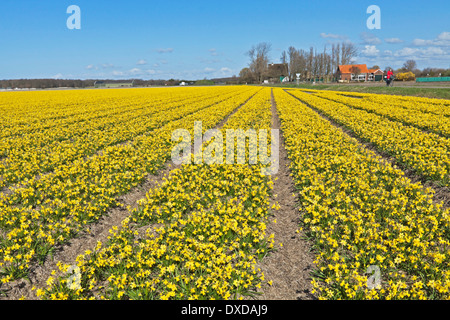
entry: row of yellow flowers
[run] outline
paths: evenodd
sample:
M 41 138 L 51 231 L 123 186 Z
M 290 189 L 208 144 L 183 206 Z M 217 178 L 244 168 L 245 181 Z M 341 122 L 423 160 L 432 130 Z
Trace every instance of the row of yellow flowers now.
M 120 195 L 126 193 L 134 186 L 138 185 L 150 173 L 155 173 L 171 155 L 171 150 L 174 143 L 170 138 L 174 129 L 181 127 L 189 128 L 195 120 L 203 121 L 203 130 L 213 127 L 238 106 L 246 101 L 260 89 L 253 88 L 234 88 L 235 92 L 231 98 L 224 98 L 220 95 L 213 101 L 209 101 L 209 106 L 199 103 L 197 107 L 188 105 L 168 110 L 165 114 L 171 114 L 173 119 L 178 119 L 180 113 L 186 115 L 180 119 L 171 121 L 148 134 L 136 136 L 130 143 L 106 147 L 99 153 L 86 159 L 80 158 L 69 164 L 62 164 L 46 175 L 29 180 L 25 185 L 15 188 L 10 194 L 0 194 L 0 265 L 3 283 L 26 276 L 31 262 L 45 259 L 56 243 L 61 243 L 76 235 L 79 231 L 85 229 L 88 224 L 96 221 L 110 208 L 119 204 L 116 199 Z M 211 89 L 211 95 L 215 96 L 220 89 Z M 187 115 L 185 110 L 191 110 Z
M 273 245 L 270 237 L 265 237 L 266 222 L 269 210 L 268 200 L 272 182 L 270 178 L 261 174 L 260 165 L 234 164 L 185 164 L 179 169 L 174 170 L 162 184 L 149 191 L 139 203 L 139 207 L 130 212 L 131 217 L 126 219 L 120 228 L 113 228 L 108 243 L 101 244 L 77 258 L 77 267 L 79 271 L 79 286 L 73 285 L 73 274 L 67 274 L 68 265 L 60 264 L 60 270 L 63 274 L 49 279 L 47 288 L 40 288 L 36 290 L 39 297 L 46 299 L 226 299 L 250 295 L 265 278 L 255 267 L 257 258 L 263 257 Z M 235 114 L 229 118 L 222 131 L 227 129 L 270 128 L 271 123 L 270 100 L 270 89 L 262 89 Z
M 406 125 L 410 125 L 439 134 L 445 137 L 450 137 L 450 117 L 422 110 L 412 107 L 416 101 L 414 97 L 399 99 L 395 97 L 390 97 L 386 99 L 378 96 L 376 100 L 371 97 L 370 99 L 364 98 L 362 99 L 349 97 L 344 95 L 331 92 L 326 92 L 322 91 L 316 95 L 338 102 L 343 103 L 349 106 L 374 113 L 385 117 L 394 121 L 399 121 Z M 443 106 L 442 109 L 447 110 L 450 106 Z
M 421 97 L 409 96 L 367 93 L 349 92 L 326 90 L 326 92 L 348 97 L 356 97 L 369 103 L 377 103 L 384 102 L 388 103 L 393 107 L 407 108 L 411 110 L 445 116 L 450 116 L 450 101 L 447 99 L 442 99 Z M 323 90 L 308 89 L 307 91 L 315 93 L 323 93 Z
M 77 159 L 91 155 L 100 149 L 132 139 L 136 136 L 162 126 L 166 123 L 217 102 L 217 96 L 206 96 L 197 94 L 192 98 L 185 92 L 172 98 L 166 94 L 159 97 L 164 99 L 160 101 L 145 94 L 133 100 L 122 98 L 109 105 L 108 109 L 96 112 L 104 107 L 96 96 L 91 102 L 92 108 L 90 115 L 83 113 L 65 118 L 66 123 L 61 123 L 60 119 L 46 122 L 41 129 L 4 138 L 0 143 L 0 149 L 4 158 L 0 162 L 0 187 L 32 178 L 38 174 L 43 174 L 52 170 L 62 164 L 67 164 Z M 221 88 L 217 92 L 221 99 L 231 98 L 236 92 L 227 88 Z M 183 107 L 177 115 L 167 111 L 176 107 Z M 155 94 L 158 98 L 158 88 Z
M 166 88 L 152 88 L 150 97 L 147 89 L 120 90 L 122 89 L 98 90 L 94 91 L 90 90 L 18 92 L 12 92 L 0 95 L 0 124 L 2 128 L 1 138 L 41 131 L 53 127 L 67 126 L 80 121 L 85 121 L 110 114 L 115 114 L 136 107 L 145 107 L 149 103 L 160 104 L 166 101 L 176 102 L 195 97 L 210 97 L 212 92 L 204 88 L 180 88 L 180 90 L 174 90 Z
M 442 99 L 421 97 L 403 96 L 381 95 L 374 94 L 370 94 L 365 97 L 365 99 L 370 102 L 377 102 L 378 100 L 389 101 L 392 105 L 397 106 L 404 107 L 406 102 L 408 109 L 431 113 L 444 116 L 450 116 L 450 103 L 448 99 Z
M 412 169 L 420 175 L 428 179 L 434 180 L 448 186 L 450 185 L 450 160 L 449 156 L 450 144 L 450 140 L 446 138 L 433 133 L 428 133 L 415 127 L 409 126 L 397 121 L 393 121 L 377 114 L 358 109 L 353 108 L 341 103 L 336 102 L 296 90 L 288 91 L 298 98 L 312 106 L 332 119 L 348 128 L 352 131 L 359 137 L 374 144 L 378 149 L 394 157 L 406 167 Z
M 434 204 L 432 200 L 432 190 L 423 188 L 420 183 L 414 184 L 398 169 L 366 148 L 324 119 L 315 111 L 279 88 L 274 90 L 275 97 L 281 120 L 289 157 L 292 161 L 291 167 L 298 190 L 300 202 L 301 226 L 309 238 L 316 254 L 316 268 L 312 282 L 316 293 L 323 299 L 446 299 L 450 297 L 449 211 L 442 208 L 442 203 Z M 345 112 L 345 108 L 316 97 L 306 98 L 307 93 L 295 95 L 327 113 L 326 102 L 337 112 Z M 370 128 L 370 122 L 363 121 L 354 110 L 355 120 Z M 380 273 L 373 274 L 374 270 Z

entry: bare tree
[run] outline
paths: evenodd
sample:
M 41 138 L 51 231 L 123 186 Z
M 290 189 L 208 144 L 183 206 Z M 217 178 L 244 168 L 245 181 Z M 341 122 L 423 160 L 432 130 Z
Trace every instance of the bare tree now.
M 317 78 L 320 74 L 320 58 L 317 53 L 317 49 L 314 49 L 314 52 L 312 58 L 312 77 L 313 79 Z
M 266 74 L 268 66 L 269 60 L 269 53 L 271 49 L 271 44 L 266 42 L 262 42 L 251 48 L 247 53 L 250 58 L 249 68 L 256 77 L 259 82 L 262 82 L 263 78 Z
M 325 66 L 325 74 L 327 78 L 327 81 L 330 81 L 334 73 L 334 71 L 332 65 L 332 56 L 331 58 L 330 54 L 326 53 L 326 47 L 324 50 L 324 54 L 325 62 L 324 60 Z
M 319 53 L 314 47 L 310 47 L 308 51 L 290 46 L 287 51 L 282 52 L 280 59 L 283 63 L 288 63 L 289 73 L 291 79 L 294 79 L 296 73 L 300 73 L 303 80 L 304 79 L 309 79 L 309 80 L 318 78 L 330 80 L 330 79 L 334 78 L 339 65 L 346 64 L 350 64 L 352 59 L 357 55 L 357 47 L 352 43 L 346 42 L 336 43 L 331 44 L 331 54 L 325 45 L 323 52 Z M 249 56 L 253 58 L 256 54 L 256 46 L 254 49 L 249 51 Z M 250 69 L 253 71 L 252 66 Z
M 358 77 L 361 72 L 361 69 L 359 67 L 353 66 L 352 66 L 350 70 L 351 72 L 354 76 L 354 80 L 358 80 Z
M 307 56 L 307 78 L 310 79 L 314 76 L 313 75 L 314 69 L 313 71 L 314 65 L 314 48 L 312 47 L 310 47 L 309 53 Z
M 280 59 L 282 64 L 284 64 L 288 63 L 287 60 L 287 54 L 285 50 L 284 50 L 281 55 Z
M 295 47 L 291 46 L 288 48 L 289 64 L 289 69 L 290 77 L 293 78 L 294 78 L 294 74 L 299 73 L 300 71 L 299 65 L 298 65 L 300 53 L 299 52 Z
M 410 60 L 412 59 L 408 60 L 403 64 L 403 69 L 405 69 L 407 71 L 411 71 L 417 68 L 417 64 L 415 60 Z
M 335 49 L 336 51 L 336 57 L 335 55 L 336 61 L 336 70 L 338 66 L 341 65 L 340 54 L 340 44 L 338 43 Z
M 291 46 L 291 47 L 288 48 L 289 66 L 289 71 L 291 78 L 295 78 L 296 77 L 296 73 L 301 73 L 302 77 L 306 77 L 306 72 L 307 64 L 306 55 L 304 50 L 299 50 Z
M 341 45 L 341 64 L 343 65 L 347 65 L 351 63 L 352 58 L 356 57 L 358 53 L 358 51 L 356 47 L 353 43 L 349 42 L 342 42 Z

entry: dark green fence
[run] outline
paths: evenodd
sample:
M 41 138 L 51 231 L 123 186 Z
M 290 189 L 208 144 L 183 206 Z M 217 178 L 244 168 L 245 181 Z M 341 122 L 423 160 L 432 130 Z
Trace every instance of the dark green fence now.
M 416 78 L 416 82 L 441 82 L 450 81 L 450 77 L 426 77 L 422 78 Z

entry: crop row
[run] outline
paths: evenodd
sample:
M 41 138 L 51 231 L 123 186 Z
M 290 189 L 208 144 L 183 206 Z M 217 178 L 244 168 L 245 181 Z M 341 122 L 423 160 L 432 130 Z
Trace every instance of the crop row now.
M 67 126 L 53 126 L 49 129 L 18 136 L 3 139 L 0 148 L 7 157 L 0 162 L 0 187 L 32 178 L 37 174 L 43 174 L 63 164 L 68 164 L 76 159 L 88 156 L 105 147 L 130 140 L 139 135 L 144 134 L 173 120 L 181 118 L 191 113 L 232 97 L 235 93 L 228 90 L 216 96 L 187 98 L 183 101 L 171 101 L 152 103 L 150 97 L 143 96 L 148 99 L 146 107 L 129 111 L 125 110 L 114 115 L 110 114 L 106 117 L 94 118 L 88 121 L 79 121 Z M 175 114 L 167 111 L 178 107 L 179 112 Z
M 368 100 L 351 98 L 331 92 L 322 92 L 317 94 L 318 96 L 342 103 L 352 107 L 374 113 L 385 117 L 394 121 L 399 121 L 406 125 L 411 125 L 421 129 L 428 130 L 448 138 L 450 135 L 450 118 L 438 114 L 426 112 L 417 109 L 411 108 L 411 100 L 398 100 L 395 98 L 385 99 L 381 98 Z
M 427 113 L 431 113 L 444 116 L 450 116 L 450 102 L 445 99 L 428 98 L 424 97 L 406 96 L 397 95 L 379 94 L 353 92 L 331 91 L 327 91 L 325 92 L 334 93 L 343 96 L 356 97 L 361 99 L 359 100 L 369 103 L 387 103 L 393 107 L 406 108 L 410 110 L 418 111 Z M 320 93 L 325 91 L 319 90 L 308 89 L 309 92 Z
M 299 91 L 290 91 L 292 95 L 307 103 L 337 122 L 353 131 L 355 135 L 364 140 L 372 143 L 380 150 L 390 155 L 395 158 L 406 167 L 412 169 L 425 178 L 437 181 L 445 185 L 450 185 L 450 161 L 449 156 L 450 144 L 450 140 L 433 133 L 427 133 L 417 128 L 406 125 L 396 121 L 389 120 L 382 116 L 363 110 L 352 108 L 346 105 Z
M 301 224 L 312 244 L 316 255 L 313 287 L 321 299 L 441 299 L 450 297 L 449 211 L 442 208 L 442 204 L 433 204 L 432 190 L 423 188 L 419 183 L 413 184 L 402 172 L 333 125 L 307 106 L 280 89 L 274 89 L 275 97 L 293 173 L 300 200 Z M 327 104 L 337 112 L 346 111 L 342 106 L 314 97 L 308 99 L 302 94 L 295 94 L 319 109 L 328 111 Z M 370 131 L 369 122 L 361 121 L 354 109 L 355 118 Z M 374 270 L 380 273 L 371 275 Z
M 87 120 L 91 118 L 122 110 L 134 105 L 145 106 L 148 101 L 147 97 L 148 89 L 136 89 L 127 91 L 121 90 L 95 91 L 88 90 L 64 91 L 22 92 L 14 92 L 0 96 L 0 123 L 2 130 L 0 137 L 4 137 L 37 131 L 55 126 L 63 126 L 76 122 L 80 118 Z M 207 90 L 197 90 L 189 89 L 176 92 L 166 88 L 156 88 L 152 90 L 151 101 L 157 103 L 166 101 L 173 102 L 195 97 L 206 96 L 212 94 Z
M 272 179 L 261 174 L 261 165 L 233 164 L 185 164 L 171 173 L 168 179 L 154 189 L 148 191 L 145 198 L 139 201 L 139 205 L 122 224 L 122 228 L 114 228 L 110 231 L 112 235 L 106 244 L 101 244 L 77 258 L 79 286 L 73 284 L 73 274 L 67 273 L 69 266 L 60 263 L 60 271 L 64 274 L 49 279 L 47 288 L 37 289 L 38 295 L 45 299 L 225 299 L 251 295 L 265 277 L 255 268 L 256 260 L 264 256 L 273 245 L 270 238 L 265 237 L 266 222 L 269 210 L 268 200 Z M 271 124 L 270 89 L 263 89 L 237 112 L 229 118 L 222 130 L 231 129 L 269 129 Z
M 192 131 L 194 121 L 201 120 L 203 124 L 203 130 L 214 127 L 218 122 L 257 92 L 260 89 L 252 88 L 250 89 L 239 89 L 232 98 L 190 114 L 180 119 L 169 122 L 149 135 L 138 136 L 128 144 L 107 147 L 102 152 L 87 159 L 79 159 L 68 165 L 61 165 L 49 174 L 28 181 L 27 185 L 13 190 L 9 195 L 2 194 L 0 200 L 0 262 L 2 278 L 4 282 L 25 276 L 32 261 L 37 259 L 43 261 L 56 243 L 62 243 L 75 235 L 88 224 L 98 220 L 108 209 L 119 204 L 116 197 L 127 192 L 144 180 L 147 175 L 155 172 L 169 159 L 174 143 L 171 139 L 173 129 L 186 128 Z M 169 112 L 175 119 L 180 110 L 175 109 Z

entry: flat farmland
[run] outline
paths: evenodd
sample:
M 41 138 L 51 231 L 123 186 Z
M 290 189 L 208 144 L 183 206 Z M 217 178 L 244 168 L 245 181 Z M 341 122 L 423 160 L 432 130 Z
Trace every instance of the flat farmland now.
M 450 215 L 450 100 L 338 91 L 247 86 L 204 87 L 111 89 L 105 90 L 68 90 L 0 93 L 0 299 L 146 299 L 195 299 L 448 299 L 450 295 Z M 273 132 L 267 136 L 269 155 L 279 154 L 273 173 L 263 174 L 269 163 L 261 152 L 265 139 L 225 139 L 225 132 L 239 129 L 248 132 Z M 182 163 L 173 162 L 181 135 L 173 136 L 177 132 L 189 138 Z M 237 153 L 230 157 L 228 150 L 245 150 L 245 162 L 239 162 Z M 195 149 L 195 137 L 204 137 Z

